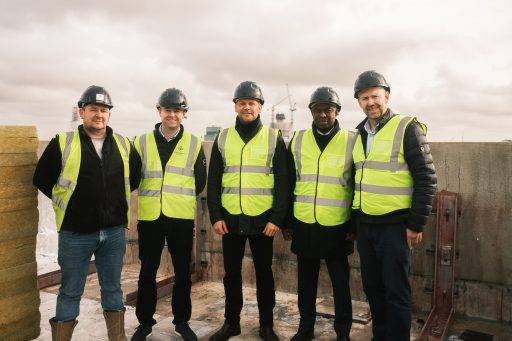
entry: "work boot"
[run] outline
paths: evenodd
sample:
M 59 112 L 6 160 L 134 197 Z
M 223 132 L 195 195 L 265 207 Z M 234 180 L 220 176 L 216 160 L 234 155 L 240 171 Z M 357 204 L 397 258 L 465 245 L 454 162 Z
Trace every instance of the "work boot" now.
M 229 339 L 230 337 L 238 335 L 241 333 L 240 326 L 239 324 L 235 325 L 231 325 L 226 323 L 224 323 L 222 327 L 215 333 L 209 338 L 209 341 L 225 341 Z
M 278 336 L 274 332 L 272 327 L 260 327 L 259 332 L 259 336 L 265 341 L 279 341 L 279 340 Z
M 289 340 L 292 341 L 309 341 L 313 339 L 314 339 L 314 331 L 312 330 L 304 332 L 299 329 L 299 331 Z
M 152 326 L 150 325 L 144 324 L 140 324 L 136 329 L 136 330 L 131 339 L 131 341 L 143 341 L 147 339 L 152 333 Z
M 196 335 L 191 329 L 188 323 L 184 322 L 185 323 L 180 323 L 175 326 L 175 330 L 177 333 L 181 335 L 184 341 L 196 341 L 198 340 Z
M 78 322 L 77 320 L 63 321 L 57 321 L 53 318 L 49 320 L 52 332 L 52 341 L 70 341 L 72 337 L 73 331 Z
M 105 311 L 103 312 L 106 323 L 108 335 L 108 341 L 128 341 L 125 334 L 124 321 L 124 311 Z

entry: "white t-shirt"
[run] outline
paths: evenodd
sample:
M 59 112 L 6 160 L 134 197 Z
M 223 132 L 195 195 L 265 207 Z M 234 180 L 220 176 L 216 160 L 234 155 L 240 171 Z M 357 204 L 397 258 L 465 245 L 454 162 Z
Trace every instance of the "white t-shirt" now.
M 93 144 L 98 155 L 101 160 L 102 158 L 102 149 L 105 138 L 91 138 Z

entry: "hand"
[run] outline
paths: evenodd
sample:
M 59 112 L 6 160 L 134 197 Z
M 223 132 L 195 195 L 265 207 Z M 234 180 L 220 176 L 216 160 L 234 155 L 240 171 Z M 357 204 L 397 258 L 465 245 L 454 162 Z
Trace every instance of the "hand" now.
M 422 232 L 416 232 L 408 228 L 406 229 L 407 241 L 408 245 L 410 249 L 420 244 L 422 240 Z
M 287 228 L 282 230 L 283 238 L 288 241 L 288 240 L 292 240 L 293 234 L 293 229 Z
M 276 225 L 270 222 L 268 222 L 265 227 L 262 233 L 267 236 L 270 237 L 274 237 L 280 230 L 280 228 Z
M 226 224 L 224 220 L 220 220 L 216 222 L 215 222 L 213 226 L 217 234 L 222 235 L 228 233 L 227 225 Z

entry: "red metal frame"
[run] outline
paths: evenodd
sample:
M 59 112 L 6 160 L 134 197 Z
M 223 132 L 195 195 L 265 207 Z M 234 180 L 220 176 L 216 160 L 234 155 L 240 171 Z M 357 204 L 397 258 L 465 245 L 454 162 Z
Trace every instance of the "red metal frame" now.
M 453 320 L 454 308 L 455 260 L 456 234 L 460 199 L 459 194 L 443 190 L 437 194 L 437 210 L 435 268 L 434 295 L 434 300 L 432 309 L 426 322 L 417 341 L 440 341 L 445 339 L 447 331 Z

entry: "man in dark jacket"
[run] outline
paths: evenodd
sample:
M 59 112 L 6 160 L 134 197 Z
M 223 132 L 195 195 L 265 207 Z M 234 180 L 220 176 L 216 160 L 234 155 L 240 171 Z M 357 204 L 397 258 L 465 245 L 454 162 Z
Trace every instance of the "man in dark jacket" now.
M 429 216 L 437 182 L 435 170 L 426 137 L 426 127 L 414 118 L 394 114 L 387 106 L 390 93 L 390 86 L 382 75 L 374 71 L 366 71 L 359 75 L 355 83 L 354 95 L 367 118 L 357 126 L 358 134 L 353 153 L 355 168 L 355 191 L 353 207 L 357 222 L 357 245 L 360 256 L 363 288 L 368 299 L 372 315 L 373 331 L 373 340 L 409 340 L 411 323 L 411 291 L 408 279 L 412 248 L 422 241 L 422 232 Z
M 224 267 L 225 271 L 224 284 L 226 300 L 225 313 L 225 322 L 221 329 L 210 337 L 210 341 L 224 341 L 240 333 L 240 314 L 243 304 L 241 271 L 246 241 L 249 240 L 256 273 L 257 297 L 260 319 L 259 335 L 266 341 L 277 341 L 278 337 L 273 330 L 273 309 L 275 305 L 275 293 L 272 269 L 273 247 L 273 238 L 280 228 L 286 215 L 289 197 L 286 152 L 286 147 L 279 131 L 262 125 L 259 115 L 264 101 L 260 87 L 254 82 L 247 81 L 241 83 L 235 91 L 233 100 L 237 114 L 235 126 L 221 131 L 213 144 L 210 162 L 207 191 L 207 199 L 211 222 L 216 232 L 222 236 Z
M 196 212 L 196 197 L 204 188 L 206 181 L 206 164 L 201 139 L 184 130 L 182 122 L 188 110 L 188 103 L 184 93 L 176 88 L 165 89 L 158 99 L 157 108 L 161 122 L 155 125 L 155 130 L 135 138 L 134 145 L 142 160 L 142 177 L 138 195 L 138 226 L 139 257 L 141 261 L 137 296 L 136 315 L 140 323 L 131 340 L 136 341 L 144 340 L 152 333 L 152 326 L 157 323 L 153 316 L 156 310 L 157 299 L 156 276 L 165 242 L 172 259 L 175 279 L 172 298 L 172 310 L 174 318 L 175 329 L 185 341 L 194 341 L 198 338 L 188 325 L 191 315 L 192 308 L 190 296 L 191 288 L 190 262 L 193 243 L 194 223 Z
M 298 271 L 298 303 L 300 315 L 299 329 L 290 341 L 306 341 L 314 339 L 314 328 L 316 316 L 316 301 L 320 260 L 325 259 L 332 285 L 335 311 L 334 327 L 338 340 L 348 340 L 352 322 L 352 308 L 349 284 L 349 266 L 347 257 L 353 250 L 353 236 L 350 226 L 351 208 L 353 193 L 352 175 L 353 171 L 352 150 L 355 140 L 355 134 L 340 128 L 337 118 L 341 108 L 338 95 L 331 87 L 320 87 L 312 94 L 309 106 L 313 120 L 312 128 L 296 132 L 288 150 L 288 158 L 290 173 L 290 189 L 293 193 L 293 207 L 290 216 L 294 217 L 291 230 L 285 230 L 285 238 L 289 239 L 288 233 L 292 233 L 293 237 L 291 249 L 297 255 Z
M 136 162 L 137 156 L 128 139 L 115 133 L 107 126 L 111 113 L 112 104 L 110 95 L 103 87 L 89 86 L 82 95 L 78 103 L 83 124 L 74 132 L 62 133 L 50 141 L 38 162 L 33 179 L 34 185 L 48 197 L 52 199 L 59 235 L 58 260 L 62 275 L 55 315 L 50 321 L 53 338 L 59 340 L 70 340 L 74 328 L 78 322 L 79 306 L 84 287 L 91 258 L 94 254 L 101 291 L 101 303 L 107 325 L 109 340 L 126 340 L 124 329 L 124 308 L 120 281 L 125 249 L 125 228 L 129 227 L 130 192 L 137 188 L 140 177 Z

